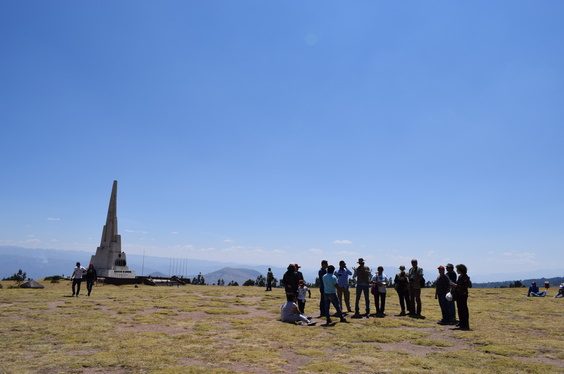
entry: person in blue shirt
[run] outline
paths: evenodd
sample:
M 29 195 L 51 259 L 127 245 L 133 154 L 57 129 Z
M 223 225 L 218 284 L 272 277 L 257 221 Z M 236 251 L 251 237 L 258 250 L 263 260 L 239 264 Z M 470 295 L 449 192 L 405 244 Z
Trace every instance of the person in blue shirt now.
M 338 282 L 337 278 L 334 274 L 335 268 L 332 264 L 327 267 L 327 274 L 323 275 L 322 281 L 324 288 L 325 311 L 325 315 L 327 320 L 327 325 L 332 323 L 329 312 L 330 304 L 333 304 L 337 312 L 337 316 L 340 318 L 340 322 L 347 322 L 343 315 L 336 293 L 336 287 Z
M 352 313 L 352 310 L 350 304 L 349 275 L 350 276 L 354 275 L 346 266 L 345 260 L 341 260 L 339 264 L 339 269 L 334 273 L 337 277 L 338 281 L 337 290 L 337 294 L 342 311 L 343 309 L 343 296 L 344 294 L 345 303 L 348 313 Z
M 542 297 L 546 296 L 546 291 L 539 292 L 539 289 L 535 282 L 532 282 L 531 286 L 529 287 L 528 294 L 527 296 Z

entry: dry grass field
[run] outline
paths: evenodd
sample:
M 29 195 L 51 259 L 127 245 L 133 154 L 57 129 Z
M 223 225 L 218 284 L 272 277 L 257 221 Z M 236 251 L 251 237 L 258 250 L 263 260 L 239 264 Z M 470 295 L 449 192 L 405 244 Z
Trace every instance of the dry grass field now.
M 0 289 L 0 373 L 343 373 L 564 373 L 564 299 L 542 298 L 526 298 L 526 289 L 472 289 L 469 301 L 471 331 L 461 331 L 436 324 L 441 312 L 430 288 L 423 291 L 423 320 L 397 316 L 399 308 L 395 290 L 390 290 L 385 318 L 349 319 L 350 323 L 324 327 L 320 319 L 315 327 L 291 325 L 279 321 L 279 309 L 285 299 L 281 288 L 269 293 L 258 287 L 184 286 L 180 287 L 122 286 L 103 285 L 95 287 L 91 296 L 70 297 L 70 282 L 44 283 L 45 289 L 8 289 L 12 282 L 3 282 L 4 288 Z M 306 315 L 317 316 L 318 291 L 314 289 L 306 307 Z

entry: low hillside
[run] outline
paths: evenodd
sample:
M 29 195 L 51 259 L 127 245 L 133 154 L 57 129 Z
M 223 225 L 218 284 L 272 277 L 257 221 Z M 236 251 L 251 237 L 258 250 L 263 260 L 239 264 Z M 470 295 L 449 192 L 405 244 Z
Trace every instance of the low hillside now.
M 236 268 L 226 267 L 216 271 L 203 275 L 207 284 L 217 284 L 218 280 L 222 280 L 224 283 L 226 285 L 233 281 L 241 285 L 249 279 L 256 280 L 257 277 L 261 275 L 261 273 L 255 270 L 243 268 Z

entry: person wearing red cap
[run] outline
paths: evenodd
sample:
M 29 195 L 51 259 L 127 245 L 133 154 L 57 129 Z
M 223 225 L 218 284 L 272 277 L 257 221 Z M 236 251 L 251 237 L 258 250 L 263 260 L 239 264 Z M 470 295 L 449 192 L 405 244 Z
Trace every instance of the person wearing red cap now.
M 435 287 L 435 299 L 438 300 L 439 304 L 442 314 L 442 319 L 436 323 L 445 325 L 450 324 L 450 317 L 447 303 L 448 303 L 446 296 L 450 289 L 450 281 L 449 277 L 445 273 L 445 267 L 441 265 L 438 269 L 439 274 L 436 280 Z
M 298 270 L 302 267 L 298 265 L 300 264 L 295 263 L 296 272 L 297 274 L 298 280 L 304 280 L 304 278 L 302 272 Z

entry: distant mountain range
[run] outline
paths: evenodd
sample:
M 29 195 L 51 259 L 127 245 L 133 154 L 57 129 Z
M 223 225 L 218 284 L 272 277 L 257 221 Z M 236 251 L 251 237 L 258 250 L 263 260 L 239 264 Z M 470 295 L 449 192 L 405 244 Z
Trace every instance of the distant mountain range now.
M 226 286 L 232 281 L 236 282 L 240 285 L 244 285 L 242 284 L 249 279 L 254 280 L 262 274 L 256 270 L 241 268 L 236 268 L 226 267 L 214 272 L 210 273 L 204 275 L 206 283 L 209 284 L 216 284 L 220 280 L 224 281 Z
M 248 279 L 255 280 L 259 274 L 266 276 L 267 269 L 271 267 L 275 278 L 280 280 L 286 270 L 286 263 L 283 268 L 269 265 L 252 265 L 202 260 L 182 259 L 126 254 L 129 268 L 136 271 L 137 275 L 169 276 L 176 275 L 192 279 L 201 273 L 209 284 L 217 283 L 217 279 L 223 279 L 227 284 L 231 279 L 241 284 Z M 0 246 L 0 279 L 9 277 L 21 269 L 32 279 L 41 279 L 47 276 L 58 275 L 70 275 L 77 261 L 81 262 L 85 267 L 89 264 L 90 258 L 95 252 L 73 251 L 50 249 L 32 249 L 13 246 Z M 536 281 L 539 286 L 544 285 L 544 280 L 549 280 L 552 286 L 556 286 L 563 282 L 562 277 L 542 278 L 542 271 L 528 273 L 496 274 L 498 279 L 502 276 L 507 280 L 494 282 L 481 282 L 485 276 L 471 276 L 475 287 L 493 288 L 503 286 L 507 286 L 515 280 L 521 280 L 524 285 L 529 286 L 531 281 Z M 317 276 L 317 269 L 302 269 L 304 278 L 309 283 L 314 283 Z M 386 271 L 386 275 L 393 276 L 396 267 L 389 266 L 384 269 L 394 269 L 394 271 Z M 432 276 L 426 276 L 426 280 L 433 280 Z
M 271 267 L 275 277 L 280 280 L 287 268 L 276 267 L 265 265 L 244 265 L 233 263 L 226 263 L 214 261 L 183 259 L 175 259 L 151 256 L 127 254 L 128 268 L 135 270 L 137 275 L 168 276 L 176 275 L 192 279 L 201 273 L 209 284 L 216 283 L 218 279 L 223 279 L 226 284 L 233 280 L 241 284 L 248 279 L 255 280 L 259 274 L 266 276 L 267 269 Z M 32 279 L 40 279 L 54 275 L 70 275 L 77 261 L 87 267 L 94 252 L 74 251 L 50 249 L 33 249 L 11 246 L 0 246 L 0 279 L 9 277 L 21 269 Z M 315 276 L 304 274 L 307 282 L 315 282 Z

